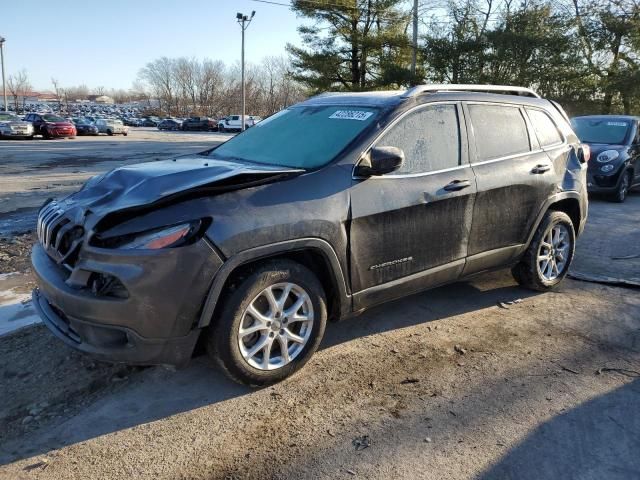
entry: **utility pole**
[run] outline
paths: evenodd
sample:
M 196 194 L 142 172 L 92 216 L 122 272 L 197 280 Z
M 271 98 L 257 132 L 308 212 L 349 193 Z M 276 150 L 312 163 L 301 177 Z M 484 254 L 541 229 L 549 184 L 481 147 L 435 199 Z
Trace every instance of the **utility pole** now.
M 4 59 L 3 46 L 5 42 L 5 38 L 0 35 L 0 60 L 2 72 L 3 97 L 4 101 L 4 111 L 8 111 L 7 98 L 6 85 L 5 76 Z
M 251 16 L 244 15 L 241 13 L 237 13 L 237 23 L 241 26 L 242 32 L 241 62 L 241 73 L 242 95 L 242 100 L 241 131 L 245 130 L 246 101 L 245 92 L 245 32 L 252 20 L 255 15 L 255 11 L 252 11 Z
M 417 56 L 418 44 L 418 0 L 414 0 L 413 15 L 413 32 L 412 30 L 413 38 L 412 53 L 411 76 L 411 84 L 413 85 L 417 84 L 416 73 Z

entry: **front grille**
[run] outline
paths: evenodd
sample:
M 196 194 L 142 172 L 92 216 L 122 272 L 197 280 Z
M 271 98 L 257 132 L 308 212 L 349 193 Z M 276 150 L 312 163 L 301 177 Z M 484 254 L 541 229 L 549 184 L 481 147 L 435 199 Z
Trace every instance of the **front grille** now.
M 57 202 L 53 201 L 43 207 L 38 216 L 37 227 L 37 234 L 39 241 L 49 256 L 58 263 L 66 267 L 67 269 L 72 270 L 76 260 L 83 239 L 84 231 L 82 227 L 74 224 L 64 215 L 65 211 L 61 208 Z

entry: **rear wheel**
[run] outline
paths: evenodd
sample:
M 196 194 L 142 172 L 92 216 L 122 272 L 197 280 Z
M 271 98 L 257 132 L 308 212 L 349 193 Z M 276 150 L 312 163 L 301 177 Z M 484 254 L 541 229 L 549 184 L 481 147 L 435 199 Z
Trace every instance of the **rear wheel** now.
M 611 199 L 616 202 L 623 203 L 626 199 L 632 180 L 632 171 L 626 171 L 622 174 L 617 190 L 613 195 Z
M 206 343 L 208 353 L 227 375 L 237 382 L 253 386 L 262 386 L 277 382 L 291 375 L 305 364 L 317 349 L 324 333 L 327 315 L 325 292 L 316 276 L 304 266 L 288 260 L 276 260 L 264 264 L 241 281 L 225 300 L 220 316 L 208 329 Z
M 575 251 L 575 234 L 572 222 L 566 213 L 558 211 L 549 211 L 545 215 L 520 263 L 512 268 L 512 273 L 516 281 L 522 286 L 539 291 L 548 291 L 563 280 L 569 269 Z

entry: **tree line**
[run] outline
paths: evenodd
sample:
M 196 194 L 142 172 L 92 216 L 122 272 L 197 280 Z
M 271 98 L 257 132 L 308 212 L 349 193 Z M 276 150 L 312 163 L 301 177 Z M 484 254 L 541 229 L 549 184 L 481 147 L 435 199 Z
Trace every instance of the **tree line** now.
M 299 45 L 287 44 L 286 55 L 266 58 L 259 63 L 248 65 L 246 72 L 247 114 L 266 116 L 314 94 L 331 90 L 354 91 L 404 88 L 421 83 L 452 83 L 507 84 L 531 87 L 545 97 L 561 102 L 570 113 L 613 113 L 640 114 L 640 0 L 422 0 L 418 10 L 420 24 L 417 48 L 412 43 L 413 0 L 292 0 L 291 7 L 301 21 L 298 30 L 302 40 Z M 112 96 L 118 104 L 136 100 L 167 114 L 179 116 L 204 115 L 215 117 L 239 113 L 241 102 L 240 64 L 226 65 L 219 60 L 163 57 L 144 65 L 130 90 L 110 90 L 100 87 L 91 90 L 85 86 L 63 88 L 54 78 L 52 82 L 60 102 L 70 102 L 87 97 L 89 93 Z M 9 76 L 8 87 L 11 92 L 31 89 L 25 71 Z M 414 50 L 418 59 L 415 70 L 411 66 Z
M 193 58 L 171 58 L 163 57 L 150 62 L 141 69 L 134 89 L 147 99 L 156 99 L 159 103 L 159 110 L 176 116 L 205 115 L 218 118 L 227 115 L 240 113 L 241 95 L 240 66 L 236 64 L 229 67 L 220 61 L 206 59 L 201 61 Z M 245 74 L 245 82 L 247 114 L 267 116 L 307 97 L 307 89 L 293 78 L 291 71 L 292 67 L 288 57 L 266 57 L 261 63 L 248 65 Z
M 364 90 L 402 87 L 419 83 L 454 83 L 509 84 L 532 87 L 546 97 L 560 101 L 571 113 L 640 113 L 640 0 L 450 0 L 444 5 L 431 2 L 420 6 L 421 33 L 418 48 L 418 63 L 415 75 L 411 75 L 411 11 L 406 0 L 338 0 L 330 2 L 293 0 L 293 9 L 308 22 L 297 28 L 302 38 L 302 46 L 287 45 L 294 66 L 293 77 L 313 92 L 328 90 Z

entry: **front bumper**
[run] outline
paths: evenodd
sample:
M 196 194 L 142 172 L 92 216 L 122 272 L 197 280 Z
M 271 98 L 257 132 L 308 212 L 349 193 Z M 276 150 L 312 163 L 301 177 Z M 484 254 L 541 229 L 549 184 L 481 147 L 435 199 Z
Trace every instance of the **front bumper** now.
M 55 129 L 50 129 L 48 130 L 48 134 L 52 137 L 67 137 L 76 136 L 77 134 L 76 130 L 74 129 L 67 129 L 57 128 Z
M 222 263 L 211 247 L 204 240 L 189 246 L 153 252 L 123 252 L 92 248 L 82 250 L 72 273 L 52 259 L 40 244 L 35 245 L 32 252 L 32 261 L 39 288 L 33 292 L 34 305 L 44 322 L 54 335 L 70 346 L 102 360 L 132 364 L 153 365 L 159 364 L 182 366 L 190 359 L 200 332 L 195 327 L 212 278 Z M 92 274 L 111 275 L 120 280 L 128 292 L 127 298 L 114 298 L 94 293 L 89 285 Z M 77 278 L 87 278 L 87 287 L 77 285 Z
M 614 171 L 606 174 L 601 173 L 596 170 L 593 172 L 590 168 L 587 174 L 587 188 L 590 193 L 612 193 L 617 190 L 620 179 L 620 173 L 625 169 L 619 168 Z

